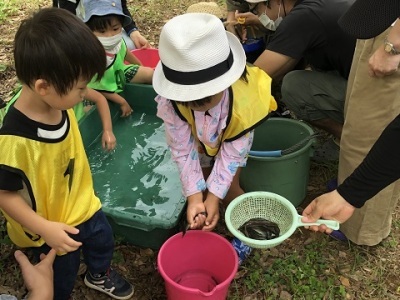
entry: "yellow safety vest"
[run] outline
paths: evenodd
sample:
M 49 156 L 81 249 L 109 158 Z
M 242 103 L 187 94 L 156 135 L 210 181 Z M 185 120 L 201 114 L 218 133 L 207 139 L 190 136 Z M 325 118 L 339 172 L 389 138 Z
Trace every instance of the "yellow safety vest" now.
M 37 214 L 48 220 L 63 223 L 72 226 L 76 226 L 88 220 L 101 208 L 101 202 L 94 193 L 92 178 L 89 165 L 76 119 L 72 110 L 68 110 L 68 133 L 64 140 L 53 143 L 30 139 L 22 136 L 12 135 L 0 135 L 0 168 L 18 174 L 23 180 L 23 189 L 18 192 Z M 39 236 L 23 227 L 4 212 L 2 211 L 7 220 L 7 229 L 9 236 L 14 243 L 21 247 L 38 247 L 44 244 L 44 240 Z
M 265 120 L 270 112 L 277 109 L 277 104 L 274 98 L 271 94 L 271 78 L 263 71 L 257 67 L 251 66 L 247 66 L 247 82 L 241 79 L 237 80 L 229 89 L 230 103 L 230 107 L 226 127 L 222 135 L 219 136 L 217 146 L 213 148 L 200 142 L 208 156 L 216 156 L 223 141 L 227 142 L 232 141 L 242 136 L 256 127 Z M 193 136 L 197 139 L 197 133 L 193 110 L 188 107 L 178 103 L 172 105 L 180 118 L 184 121 L 190 124 Z

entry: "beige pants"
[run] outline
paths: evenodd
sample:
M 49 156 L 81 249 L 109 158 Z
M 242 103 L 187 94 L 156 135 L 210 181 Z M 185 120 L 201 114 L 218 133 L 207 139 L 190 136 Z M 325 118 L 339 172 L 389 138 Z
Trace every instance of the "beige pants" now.
M 368 60 L 378 47 L 382 46 L 384 38 L 387 34 L 387 31 L 377 37 L 369 40 L 358 40 L 357 42 L 348 83 L 345 105 L 345 119 L 340 146 L 339 172 L 338 177 L 340 184 L 359 165 L 383 130 L 400 112 L 400 71 L 392 75 L 381 78 L 368 76 Z M 397 181 L 369 200 L 361 209 L 357 209 L 351 218 L 341 226 L 342 232 L 353 242 L 360 245 L 376 245 L 389 235 L 392 221 L 391 215 L 396 205 L 400 192 L 400 181 Z

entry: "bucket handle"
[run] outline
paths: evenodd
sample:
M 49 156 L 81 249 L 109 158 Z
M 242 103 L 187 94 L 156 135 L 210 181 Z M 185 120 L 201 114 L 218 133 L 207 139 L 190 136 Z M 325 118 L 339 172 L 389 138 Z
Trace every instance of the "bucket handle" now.
M 250 150 L 248 154 L 257 157 L 280 157 L 294 152 L 301 148 L 305 143 L 312 139 L 322 135 L 322 133 L 313 133 L 305 138 L 299 142 L 288 148 L 283 150 L 260 151 L 254 150 Z

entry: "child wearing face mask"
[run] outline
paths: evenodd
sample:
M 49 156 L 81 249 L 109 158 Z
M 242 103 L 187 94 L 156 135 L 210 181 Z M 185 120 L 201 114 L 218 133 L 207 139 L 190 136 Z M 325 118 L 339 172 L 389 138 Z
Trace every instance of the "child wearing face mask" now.
M 266 29 L 272 31 L 276 31 L 277 28 L 283 19 L 282 15 L 284 16 L 286 15 L 285 6 L 281 4 L 283 3 L 283 1 L 279 3 L 278 15 L 276 20 L 272 20 L 266 13 L 268 5 L 269 5 L 268 2 L 257 0 L 246 0 L 249 4 L 250 11 L 251 10 L 257 15 L 260 22 Z M 283 6 L 283 14 L 281 14 L 281 10 L 282 6 Z M 263 7 L 262 5 L 258 5 L 263 2 L 265 2 Z M 260 12 L 261 9 L 261 14 Z
M 132 53 L 128 51 L 125 43 L 122 37 L 122 29 L 124 25 L 130 22 L 131 18 L 123 13 L 120 0 L 81 0 L 78 6 L 76 13 L 89 27 L 99 40 L 105 49 L 107 59 L 106 64 L 107 69 L 103 77 L 98 81 L 96 75 L 92 80 L 88 86 L 93 89 L 98 91 L 104 95 L 107 99 L 120 105 L 123 117 L 129 116 L 132 112 L 132 109 L 126 100 L 119 93 L 123 91 L 124 84 L 127 82 L 151 84 L 154 70 L 150 68 L 142 66 L 140 62 Z M 129 63 L 125 65 L 125 61 Z

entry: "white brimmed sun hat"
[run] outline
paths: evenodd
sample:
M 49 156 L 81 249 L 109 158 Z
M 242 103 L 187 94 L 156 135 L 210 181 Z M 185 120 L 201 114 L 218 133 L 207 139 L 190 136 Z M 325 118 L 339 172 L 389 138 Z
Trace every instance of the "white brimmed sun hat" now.
M 162 29 L 159 41 L 159 53 L 160 59 L 153 76 L 153 87 L 160 96 L 170 99 L 184 102 L 196 100 L 219 93 L 227 88 L 240 78 L 245 69 L 246 57 L 242 46 L 238 38 L 225 30 L 222 22 L 214 15 L 202 13 L 187 13 L 175 17 L 168 21 Z

